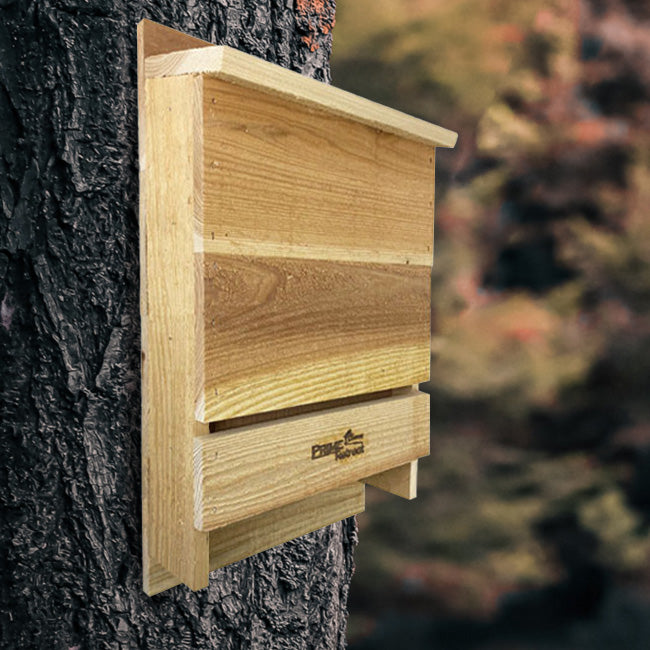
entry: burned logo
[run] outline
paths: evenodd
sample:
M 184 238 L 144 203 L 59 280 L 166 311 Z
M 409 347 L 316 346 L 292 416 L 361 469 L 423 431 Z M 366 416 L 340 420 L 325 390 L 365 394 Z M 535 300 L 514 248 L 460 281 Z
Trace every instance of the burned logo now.
M 314 459 L 322 458 L 333 454 L 336 460 L 343 460 L 364 453 L 364 449 L 363 434 L 354 434 L 352 429 L 348 429 L 341 439 L 326 443 L 313 445 L 311 449 L 311 458 Z

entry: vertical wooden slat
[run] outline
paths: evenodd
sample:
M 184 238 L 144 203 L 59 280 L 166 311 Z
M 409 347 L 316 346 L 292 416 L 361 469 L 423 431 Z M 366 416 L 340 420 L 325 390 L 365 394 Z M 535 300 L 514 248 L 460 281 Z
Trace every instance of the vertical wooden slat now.
M 418 461 L 414 460 L 400 466 L 387 470 L 364 479 L 364 483 L 409 500 L 415 499 L 417 495 L 417 477 Z
M 147 282 L 143 287 L 142 337 L 143 359 L 143 535 L 145 542 L 145 576 L 153 563 L 159 564 L 194 590 L 207 586 L 209 567 L 209 536 L 195 530 L 193 524 L 193 473 L 191 452 L 194 436 L 207 433 L 208 425 L 195 422 L 197 337 L 197 307 L 200 303 L 200 284 L 195 281 L 195 267 L 202 264 L 194 256 L 194 235 L 196 223 L 200 221 L 200 201 L 196 200 L 196 156 L 200 141 L 201 80 L 189 76 L 170 79 L 151 79 L 146 82 L 144 104 L 144 154 L 141 158 L 144 192 L 141 217 L 142 261 Z

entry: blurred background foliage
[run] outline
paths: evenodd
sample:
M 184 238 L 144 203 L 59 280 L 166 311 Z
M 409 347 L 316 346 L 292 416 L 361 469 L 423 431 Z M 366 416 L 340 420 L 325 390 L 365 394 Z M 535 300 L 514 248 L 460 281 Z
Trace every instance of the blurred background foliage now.
M 360 517 L 361 537 L 352 591 L 349 636 L 352 648 L 634 649 L 650 647 L 650 94 L 650 1 L 634 0 L 338 0 L 332 64 L 333 84 L 460 132 L 455 150 L 438 149 L 431 381 L 424 386 L 432 398 L 432 454 L 420 463 L 419 499 L 408 503 L 369 488 L 367 512 Z

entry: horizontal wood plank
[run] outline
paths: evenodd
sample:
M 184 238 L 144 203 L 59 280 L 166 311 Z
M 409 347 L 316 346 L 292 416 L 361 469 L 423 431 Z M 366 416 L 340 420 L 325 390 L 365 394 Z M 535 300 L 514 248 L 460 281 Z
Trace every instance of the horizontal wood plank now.
M 415 391 L 384 399 L 237 429 L 229 432 L 197 437 L 195 441 L 195 524 L 199 530 L 208 531 L 263 513 L 271 508 L 282 506 L 412 461 L 429 453 L 429 395 Z
M 353 483 L 274 509 L 262 514 L 213 531 L 209 533 L 209 566 L 212 571 L 321 528 L 362 512 L 365 507 L 365 486 L 360 483 Z M 158 564 L 152 564 L 145 574 L 145 590 L 148 595 L 154 595 L 182 583 L 175 576 Z
M 430 360 L 430 267 L 403 265 L 382 265 L 273 258 L 254 258 L 205 254 L 204 321 L 204 401 L 198 404 L 197 418 L 203 421 L 220 420 L 415 384 L 428 379 Z
M 159 77 L 203 73 L 239 85 L 289 99 L 298 104 L 361 123 L 369 127 L 432 146 L 453 147 L 457 140 L 457 133 L 310 78 L 226 46 L 212 46 L 153 56 L 146 59 L 145 69 L 147 77 Z
M 352 483 L 304 499 L 210 532 L 210 558 L 211 570 L 222 567 L 323 527 L 359 513 L 365 509 L 365 486 L 360 483 Z
M 432 148 L 326 114 L 317 114 L 289 101 L 215 79 L 205 79 L 204 86 L 204 240 L 195 244 L 207 252 L 320 259 L 362 260 L 371 262 L 431 265 L 433 253 L 434 153 Z

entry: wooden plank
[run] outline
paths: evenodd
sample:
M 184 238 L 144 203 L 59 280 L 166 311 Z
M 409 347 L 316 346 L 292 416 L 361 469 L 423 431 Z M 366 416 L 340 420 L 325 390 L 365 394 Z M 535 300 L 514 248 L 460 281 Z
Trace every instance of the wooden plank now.
M 209 533 L 210 561 L 210 571 L 212 571 L 328 525 L 362 512 L 365 507 L 365 488 L 363 484 L 354 483 L 326 492 L 317 494 L 311 497 L 213 531 Z M 179 584 L 179 580 L 160 565 L 153 565 L 149 573 L 149 595 L 159 593 Z
M 430 268 L 424 266 L 368 264 L 273 258 L 254 258 L 205 254 L 204 356 L 203 364 L 205 377 L 204 401 L 198 404 L 197 419 L 204 421 L 219 420 L 415 384 L 429 379 L 430 361 Z
M 147 195 L 146 150 L 145 80 L 144 67 L 145 58 L 149 56 L 168 53 L 173 51 L 212 45 L 148 20 L 141 20 L 137 27 L 138 81 L 138 117 L 140 168 L 140 235 L 142 342 L 142 370 L 143 374 L 142 401 L 143 412 L 142 469 L 143 525 L 143 588 L 149 594 L 158 592 L 157 586 L 166 580 L 172 580 L 174 584 L 180 584 L 179 580 L 168 571 L 152 556 L 150 540 L 155 533 L 151 520 L 150 511 L 153 506 L 150 499 L 149 462 L 148 456 L 150 421 L 146 403 L 150 398 L 148 366 L 146 367 L 144 350 L 147 346 L 147 317 L 148 309 L 146 239 L 146 199 Z M 198 535 L 200 543 L 204 543 L 204 535 Z M 206 432 L 202 427 L 201 432 Z
M 195 196 L 200 165 L 195 170 L 199 143 L 201 82 L 190 76 L 146 81 L 143 118 L 145 143 L 140 161 L 142 177 L 140 222 L 142 282 L 142 404 L 144 584 L 145 591 L 150 590 L 153 568 L 159 564 L 194 590 L 208 585 L 209 537 L 193 528 L 193 486 L 192 446 L 194 435 L 207 433 L 208 425 L 195 423 L 196 381 L 193 370 L 196 366 L 198 317 L 196 310 L 203 284 L 194 280 L 202 265 L 200 258 L 196 261 L 192 243 L 196 219 L 200 223 L 200 203 Z
M 365 509 L 365 486 L 360 483 L 353 483 L 266 512 L 262 514 L 210 532 L 210 548 L 211 570 L 230 564 L 300 536 L 359 513 Z
M 196 244 L 207 252 L 248 255 L 431 265 L 433 253 L 434 155 L 430 146 L 371 129 L 367 126 L 324 113 L 317 114 L 297 103 L 208 77 L 204 82 L 204 241 Z
M 372 128 L 433 146 L 454 147 L 457 140 L 457 133 L 403 113 L 307 77 L 226 46 L 214 46 L 149 57 L 146 62 L 146 76 L 159 77 L 203 73 L 240 85 L 284 97 L 313 109 L 322 111 L 364 124 Z
M 408 463 L 363 479 L 365 483 L 406 499 L 411 500 L 416 498 L 417 494 L 417 477 L 418 461 L 415 460 Z
M 429 454 L 429 395 L 415 391 L 376 401 L 310 414 L 195 438 L 195 526 L 200 530 L 208 531 L 263 513 L 271 508 L 283 506 L 337 486 L 353 482 Z

